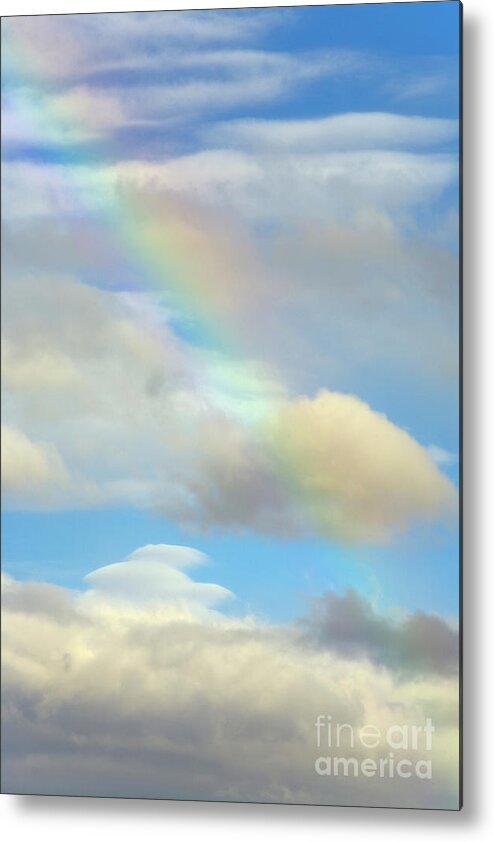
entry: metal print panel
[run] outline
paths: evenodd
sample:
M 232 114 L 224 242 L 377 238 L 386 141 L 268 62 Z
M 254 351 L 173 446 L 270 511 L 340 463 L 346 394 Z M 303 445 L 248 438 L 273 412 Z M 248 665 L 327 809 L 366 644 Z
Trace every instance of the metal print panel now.
M 3 791 L 16 793 L 449 809 L 460 809 L 459 290 L 461 5 L 455 1 L 334 6 L 18 17 L 2 20 L 3 390 Z

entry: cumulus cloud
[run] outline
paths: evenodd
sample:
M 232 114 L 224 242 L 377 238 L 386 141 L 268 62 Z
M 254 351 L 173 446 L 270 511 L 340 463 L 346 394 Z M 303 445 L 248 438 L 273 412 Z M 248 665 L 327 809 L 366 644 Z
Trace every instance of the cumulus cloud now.
M 397 619 L 378 614 L 370 601 L 353 590 L 349 590 L 341 596 L 334 591 L 329 591 L 323 596 L 312 600 L 310 615 L 302 622 L 307 631 L 307 639 L 318 646 L 329 649 L 347 658 L 359 659 L 366 657 L 378 664 L 383 664 L 401 673 L 457 673 L 459 660 L 459 634 L 439 616 L 418 611 Z
M 269 437 L 275 445 L 274 457 L 288 483 L 293 482 L 309 517 L 326 533 L 349 539 L 369 541 L 383 541 L 407 523 L 455 512 L 457 501 L 455 490 L 447 478 L 441 474 L 427 453 L 408 433 L 392 424 L 384 415 L 374 412 L 366 403 L 355 397 L 321 390 L 313 400 L 305 398 L 288 403 L 268 421 Z
M 125 572 L 140 564 L 146 589 L 150 575 L 147 563 L 182 566 L 185 559 L 197 560 L 192 550 L 151 546 L 132 554 L 129 560 L 118 565 L 113 579 L 105 568 L 90 575 L 90 591 L 81 594 L 39 583 L 4 582 L 3 651 L 3 788 L 15 792 L 131 796 L 428 807 L 457 807 L 458 800 L 457 679 L 435 675 L 409 680 L 366 659 L 347 660 L 339 654 L 306 646 L 295 627 L 266 626 L 251 618 L 229 618 L 211 610 L 199 614 L 195 595 L 189 604 L 189 585 L 184 589 L 182 611 L 177 608 L 175 587 L 161 579 L 154 600 L 143 599 L 139 586 L 134 600 Z M 363 777 L 319 777 L 313 766 L 322 749 L 317 747 L 314 724 L 319 714 L 332 715 L 334 722 L 347 723 L 358 729 L 370 723 L 384 731 L 393 724 L 423 724 L 427 716 L 434 721 L 433 780 L 371 779 Z M 360 759 L 380 754 L 356 745 L 349 753 Z

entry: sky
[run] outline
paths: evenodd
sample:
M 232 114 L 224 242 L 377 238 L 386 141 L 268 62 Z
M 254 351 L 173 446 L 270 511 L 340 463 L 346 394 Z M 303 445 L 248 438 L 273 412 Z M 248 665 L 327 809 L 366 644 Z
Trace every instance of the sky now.
M 110 624 L 118 646 L 127 623 L 142 622 L 134 655 L 143 669 L 140 645 L 151 624 L 196 618 L 217 657 L 221 628 L 262 641 L 261 663 L 278 657 L 271 640 L 282 632 L 290 641 L 290 667 L 300 683 L 300 650 L 309 645 L 316 661 L 327 650 L 353 675 L 357 656 L 363 671 L 383 663 L 404 696 L 415 694 L 396 672 L 400 658 L 430 682 L 432 698 L 443 692 L 454 712 L 455 679 L 444 691 L 442 674 L 450 674 L 458 619 L 459 325 L 458 225 L 459 51 L 458 2 L 433 2 L 323 7 L 4 18 L 2 22 L 3 360 L 3 566 L 14 618 L 28 612 L 28 639 L 33 633 L 32 673 L 11 655 L 25 694 L 33 691 L 32 677 L 47 655 L 36 649 L 36 623 L 50 622 L 49 640 L 76 614 L 74 651 L 87 651 L 92 628 Z M 247 785 L 245 777 L 231 798 L 261 791 L 263 800 L 315 800 L 309 784 Z M 452 802 L 440 786 L 433 794 L 413 791 L 411 799 Z M 12 771 L 15 791 L 26 786 L 32 764 Z M 419 648 L 437 639 L 437 656 L 425 664 Z M 355 618 L 351 641 L 338 632 L 346 615 Z M 13 620 L 12 653 L 27 646 Z M 62 763 L 53 777 L 56 792 L 70 776 Z M 110 772 L 107 789 L 133 787 Z M 180 796 L 186 784 L 172 776 L 167 787 Z M 200 581 L 182 569 L 201 563 Z M 359 791 L 349 801 L 378 798 Z M 58 680 L 45 668 L 47 687 Z M 69 715 L 59 708 L 57 726 Z

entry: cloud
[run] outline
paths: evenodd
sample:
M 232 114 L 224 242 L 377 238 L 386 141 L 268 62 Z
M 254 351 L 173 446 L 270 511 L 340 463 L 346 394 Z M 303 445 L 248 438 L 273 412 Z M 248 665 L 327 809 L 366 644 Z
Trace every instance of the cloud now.
M 267 283 L 283 283 L 286 298 L 270 319 L 270 334 L 258 324 L 258 353 L 296 370 L 311 371 L 320 384 L 325 376 L 336 387 L 347 388 L 356 374 L 358 384 L 379 372 L 398 388 L 417 395 L 417 403 L 421 402 L 426 382 L 444 394 L 457 389 L 458 365 L 458 261 L 448 249 L 424 238 L 407 236 L 380 209 L 362 209 L 360 217 L 340 223 L 329 220 L 296 225 L 292 230 L 280 230 L 273 238 L 267 258 L 272 273 L 266 273 Z M 296 325 L 302 322 L 305 329 L 295 340 Z
M 5 115 L 2 137 L 4 151 L 18 154 L 23 147 L 41 146 L 80 143 L 111 136 L 122 129 L 167 126 L 169 135 L 174 126 L 204 113 L 209 115 L 251 103 L 260 103 L 289 96 L 299 87 L 317 78 L 352 74 L 368 66 L 369 60 L 358 52 L 341 50 L 313 51 L 308 55 L 242 48 L 243 39 L 261 33 L 270 23 L 269 15 L 241 14 L 237 11 L 238 22 L 227 13 L 191 13 L 186 23 L 187 15 L 129 15 L 130 21 L 123 25 L 120 15 L 104 16 L 102 20 L 88 20 L 76 15 L 70 19 L 54 16 L 47 21 L 8 21 L 3 38 L 5 50 L 4 71 L 8 84 L 4 105 Z
M 143 187 L 153 184 L 153 190 L 175 191 L 205 205 L 234 211 L 248 224 L 278 226 L 294 220 L 319 221 L 353 221 L 367 211 L 376 210 L 389 215 L 410 212 L 427 201 L 434 201 L 457 177 L 457 156 L 448 153 L 420 154 L 387 150 L 372 150 L 324 153 L 304 153 L 268 154 L 226 149 L 216 149 L 179 157 L 162 164 L 130 162 L 117 165 L 114 172 L 125 184 Z
M 96 98 L 103 95 L 118 102 L 119 110 L 127 115 L 127 124 L 153 122 L 158 123 L 165 117 L 172 117 L 176 120 L 207 113 L 209 119 L 215 112 L 244 105 L 288 97 L 299 87 L 316 79 L 338 76 L 351 73 L 362 66 L 363 59 L 357 54 L 334 51 L 295 55 L 289 53 L 254 50 L 222 50 L 193 53 L 169 54 L 163 61 L 162 72 L 164 76 L 154 83 L 124 86 L 118 84 L 93 88 L 92 95 Z M 77 107 L 71 110 L 77 117 Z M 70 99 L 71 91 L 65 95 Z M 92 92 L 88 86 L 88 95 Z
M 431 457 L 435 463 L 439 466 L 444 466 L 451 465 L 458 461 L 458 458 L 456 454 L 434 445 L 430 445 L 427 449 Z
M 259 356 L 280 371 L 294 390 L 304 393 L 324 383 L 341 390 L 358 390 L 375 370 L 419 395 L 426 387 L 444 392 L 456 387 L 458 371 L 458 259 L 433 233 L 441 228 L 442 213 L 437 209 L 457 176 L 454 155 L 372 150 L 347 153 L 284 153 L 277 156 L 249 152 L 212 150 L 159 163 L 132 161 L 100 167 L 6 164 L 3 169 L 6 220 L 3 235 L 4 265 L 17 274 L 58 272 L 62 260 L 67 272 L 85 276 L 95 285 L 135 285 L 136 270 L 142 284 L 148 283 L 149 263 L 142 264 L 142 254 L 158 253 L 164 266 L 174 255 L 182 277 L 188 280 L 193 303 L 208 301 L 206 309 L 238 341 L 245 356 Z M 143 239 L 137 268 L 132 243 L 125 250 L 108 218 L 120 219 L 123 210 L 125 220 L 133 220 Z M 188 323 L 190 315 L 179 300 L 174 309 Z M 149 279 L 165 288 L 162 271 Z M 151 232 L 169 231 L 167 242 Z M 449 239 L 456 240 L 452 216 Z M 169 305 L 173 290 L 166 284 Z
M 32 498 L 39 504 L 48 504 L 55 486 L 62 494 L 67 487 L 68 477 L 64 464 L 54 445 L 50 443 L 30 440 L 25 433 L 8 425 L 2 424 L 1 436 L 2 440 L 2 490 L 8 495 Z
M 206 562 L 207 558 L 203 553 L 188 547 L 164 545 L 148 545 L 135 551 L 123 562 L 107 565 L 88 574 L 85 578 L 91 589 L 85 595 L 85 599 L 98 599 L 100 595 L 107 601 L 115 598 L 119 601 L 130 602 L 134 604 L 165 603 L 170 606 L 183 607 L 195 615 L 215 604 L 233 596 L 231 592 L 219 585 L 194 582 L 182 569 Z
M 115 565 L 115 578 L 107 574 L 112 565 L 91 575 L 91 591 L 80 594 L 38 583 L 22 583 L 6 578 L 2 590 L 6 602 L 3 615 L 3 783 L 5 790 L 17 792 L 182 798 L 456 808 L 458 799 L 457 678 L 435 675 L 406 679 L 385 667 L 305 645 L 297 628 L 262 625 L 253 618 L 230 618 L 210 610 L 199 616 L 194 596 L 190 605 L 187 585 L 181 612 L 173 603 L 177 592 L 161 581 L 154 601 L 142 600 L 139 586 L 135 600 L 129 590 L 122 601 L 121 585 L 129 583 L 124 572 L 142 564 L 143 583 L 150 583 L 146 560 L 153 556 L 157 564 L 173 562 L 176 547 L 139 550 L 125 562 Z M 385 730 L 393 724 L 422 724 L 427 716 L 434 721 L 433 780 L 408 779 L 322 778 L 315 773 L 314 764 L 322 749 L 317 747 L 314 723 L 321 713 L 357 729 L 368 723 Z M 376 754 L 356 745 L 350 753 L 360 758 Z
M 419 154 L 389 150 L 371 150 L 324 153 L 288 153 L 277 155 L 217 149 L 172 158 L 164 162 L 126 161 L 106 166 L 31 164 L 20 162 L 6 163 L 4 167 L 4 190 L 7 197 L 5 223 L 30 220 L 34 225 L 42 218 L 57 220 L 63 212 L 65 222 L 85 219 L 102 211 L 115 214 L 115 207 L 136 200 L 151 207 L 153 200 L 178 204 L 182 202 L 216 214 L 246 227 L 255 237 L 260 230 L 277 233 L 304 226 L 348 226 L 358 233 L 361 223 L 373 218 L 383 221 L 398 234 L 411 239 L 414 245 L 417 238 L 415 215 L 429 204 L 429 210 L 457 178 L 457 158 L 449 153 Z M 430 238 L 420 237 L 421 245 Z M 31 203 L 24 201 L 29 194 Z
M 306 629 L 308 641 L 322 648 L 326 648 L 344 657 L 357 659 L 368 658 L 372 661 L 402 673 L 432 673 L 457 674 L 459 661 L 459 634 L 439 616 L 418 611 L 397 620 L 377 613 L 369 600 L 353 590 L 348 590 L 342 597 L 334 591 L 329 591 L 321 597 L 311 600 L 311 614 L 302 622 Z
M 458 59 L 445 56 L 422 56 L 418 61 L 406 62 L 402 65 L 400 73 L 396 74 L 396 68 L 388 68 L 388 77 L 383 83 L 383 92 L 392 96 L 395 101 L 420 100 L 426 98 L 441 97 L 442 104 L 448 102 L 456 108 L 458 104 Z
M 53 15 L 42 17 L 29 16 L 6 19 L 2 32 L 5 50 L 16 58 L 21 57 L 33 71 L 41 74 L 47 80 L 63 80 L 90 76 L 99 72 L 160 64 L 170 49 L 193 45 L 196 50 L 204 45 L 242 42 L 261 32 L 273 22 L 271 14 L 260 15 L 249 11 L 232 13 L 208 11 L 193 11 L 186 14 L 174 12 L 132 13 L 104 15 Z
M 448 480 L 440 474 L 427 452 L 408 434 L 355 397 L 321 390 L 314 398 L 296 398 L 259 363 L 232 359 L 187 345 L 173 334 L 165 321 L 150 322 L 122 295 L 92 288 L 67 279 L 39 278 L 34 282 L 18 279 L 4 284 L 5 329 L 3 354 L 6 419 L 31 440 L 44 442 L 50 453 L 57 453 L 65 466 L 62 484 L 60 470 L 50 473 L 44 460 L 43 495 L 31 490 L 31 474 L 14 454 L 22 477 L 8 500 L 15 505 L 46 505 L 57 508 L 78 505 L 110 505 L 123 502 L 158 511 L 189 527 L 202 528 L 218 525 L 232 529 L 256 528 L 269 534 L 320 533 L 341 539 L 383 541 L 415 521 L 445 516 L 455 509 L 456 495 Z
M 367 404 L 356 397 L 320 390 L 314 399 L 303 398 L 286 404 L 268 420 L 268 434 L 273 445 L 274 459 L 288 483 L 292 483 L 307 516 L 326 534 L 357 541 L 385 541 L 407 524 L 454 514 L 457 507 L 457 493 L 447 478 L 439 472 L 427 453 L 408 433 L 392 424 L 384 415 L 374 412 Z
M 458 125 L 456 120 L 405 116 L 389 113 L 368 112 L 341 114 L 321 118 L 300 120 L 241 119 L 213 125 L 205 135 L 217 146 L 248 148 L 279 153 L 289 151 L 314 151 L 318 152 L 379 149 L 396 149 L 438 145 L 456 140 L 458 135 Z

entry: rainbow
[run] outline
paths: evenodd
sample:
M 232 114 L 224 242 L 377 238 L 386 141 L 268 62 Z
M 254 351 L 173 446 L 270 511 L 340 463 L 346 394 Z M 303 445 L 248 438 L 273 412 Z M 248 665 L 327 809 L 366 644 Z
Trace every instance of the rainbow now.
M 2 74 L 4 82 L 3 106 L 10 104 L 11 91 L 22 91 L 23 95 L 14 100 L 16 116 L 22 128 L 33 138 L 46 140 L 57 147 L 57 157 L 52 172 L 57 186 L 69 192 L 74 205 L 80 213 L 88 215 L 91 211 L 85 198 L 89 190 L 98 203 L 98 223 L 102 225 L 108 247 L 121 256 L 135 278 L 137 287 L 152 290 L 166 291 L 185 318 L 194 325 L 194 343 L 224 353 L 231 353 L 235 343 L 233 332 L 229 330 L 221 313 L 215 310 L 210 291 L 201 283 L 202 265 L 209 257 L 206 251 L 214 246 L 203 239 L 198 253 L 196 233 L 178 218 L 171 202 L 160 197 L 159 204 L 146 203 L 133 193 L 117 195 L 118 184 L 111 184 L 103 163 L 112 153 L 111 146 L 100 140 L 81 143 L 88 136 L 83 122 L 50 87 L 49 78 L 43 78 L 40 68 L 47 63 L 37 61 L 37 53 L 20 34 L 10 34 L 3 39 L 2 60 Z M 66 143 L 67 137 L 76 142 Z
M 192 353 L 197 377 L 217 406 L 249 428 L 254 441 L 269 458 L 288 496 L 295 502 L 319 502 L 317 507 L 307 506 L 305 515 L 322 533 L 334 497 L 337 503 L 338 493 L 326 476 L 311 483 L 307 475 L 307 443 L 301 440 L 297 443 L 286 426 L 278 424 L 278 411 L 287 405 L 288 395 L 282 384 L 271 383 L 262 367 L 250 359 L 242 347 L 237 324 L 230 316 L 231 291 L 220 287 L 234 282 L 227 275 L 218 284 L 204 283 L 204 264 L 214 264 L 215 244 L 204 235 L 199 241 L 197 227 L 186 224 L 172 201 L 161 196 L 146 202 L 134 192 L 115 189 L 104 163 L 114 150 L 102 140 L 86 144 L 87 131 L 81 116 L 74 113 L 50 83 L 50 58 L 40 54 L 24 36 L 22 26 L 4 37 L 2 60 L 4 86 L 3 103 L 8 106 L 11 96 L 21 128 L 31 136 L 55 144 L 59 154 L 51 173 L 62 191 L 69 192 L 74 205 L 82 216 L 94 217 L 94 199 L 97 198 L 97 220 L 108 251 L 117 255 L 138 289 L 165 293 L 183 322 L 192 327 L 188 353 Z M 306 399 L 308 413 L 313 412 L 313 403 Z M 422 461 L 427 458 L 414 443 Z M 85 256 L 81 247 L 80 260 L 83 267 Z M 442 489 L 438 497 L 448 495 Z M 88 202 L 88 190 L 93 202 Z
M 86 144 L 87 131 L 82 120 L 57 93 L 50 81 L 50 58 L 39 54 L 20 27 L 3 36 L 2 69 L 4 84 L 4 107 L 12 101 L 21 128 L 38 141 L 43 138 L 57 149 L 57 157 L 51 173 L 54 189 L 70 195 L 71 204 L 82 217 L 94 217 L 94 203 L 97 203 L 97 218 L 105 251 L 115 254 L 126 269 L 125 277 L 133 277 L 135 288 L 164 293 L 178 317 L 188 327 L 195 352 L 203 349 L 200 376 L 211 389 L 221 407 L 248 423 L 269 414 L 278 401 L 268 386 L 265 372 L 256 372 L 256 363 L 247 359 L 234 326 L 229 324 L 227 300 L 231 300 L 232 290 L 225 289 L 230 279 L 225 277 L 213 285 L 203 282 L 204 263 L 214 263 L 216 246 L 206 235 L 199 238 L 197 228 L 183 222 L 171 200 L 160 195 L 158 199 L 140 198 L 136 191 L 118 189 L 118 171 L 113 183 L 104 164 L 113 151 L 110 145 L 99 139 Z M 227 382 L 216 364 L 215 360 L 222 359 Z M 84 266 L 84 245 L 81 241 L 79 258 Z

